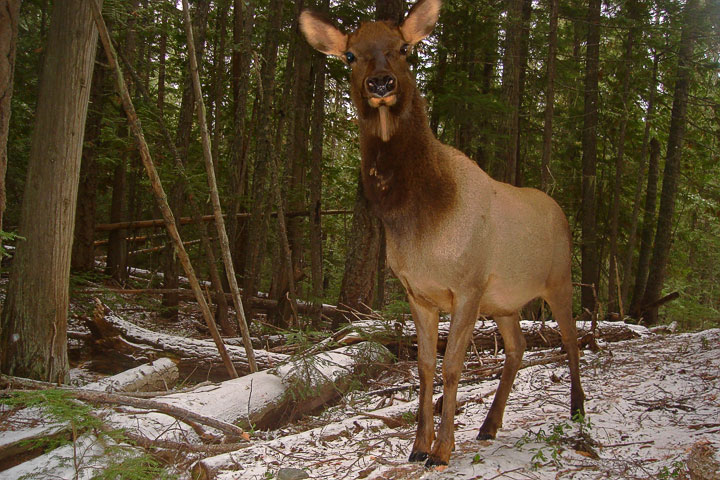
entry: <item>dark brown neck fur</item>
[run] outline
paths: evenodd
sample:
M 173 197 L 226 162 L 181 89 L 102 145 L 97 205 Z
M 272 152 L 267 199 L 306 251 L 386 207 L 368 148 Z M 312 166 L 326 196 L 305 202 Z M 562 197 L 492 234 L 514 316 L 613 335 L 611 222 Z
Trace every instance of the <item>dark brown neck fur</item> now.
M 455 182 L 441 155 L 441 144 L 434 136 L 428 125 L 424 101 L 416 89 L 407 107 L 401 112 L 390 110 L 398 127 L 389 142 L 383 142 L 376 134 L 376 129 L 372 122 L 378 122 L 378 111 L 361 108 L 360 128 L 362 163 L 362 177 L 365 194 L 375 212 L 383 221 L 386 227 L 399 233 L 421 233 L 438 221 L 453 204 L 455 197 Z

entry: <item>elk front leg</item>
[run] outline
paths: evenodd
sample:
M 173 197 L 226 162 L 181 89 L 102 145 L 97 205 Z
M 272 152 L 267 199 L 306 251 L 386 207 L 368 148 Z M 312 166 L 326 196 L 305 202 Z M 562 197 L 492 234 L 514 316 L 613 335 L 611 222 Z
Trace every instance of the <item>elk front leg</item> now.
M 417 334 L 418 356 L 418 371 L 420 383 L 419 402 L 417 431 L 415 441 L 409 459 L 410 463 L 423 461 L 427 458 L 434 439 L 433 404 L 432 400 L 434 377 L 436 365 L 438 330 L 438 309 L 424 302 L 415 300 L 412 296 L 408 296 Z
M 506 403 L 516 375 L 522 361 L 522 356 L 527 345 L 519 323 L 519 314 L 511 316 L 494 318 L 503 339 L 505 354 L 505 359 L 500 382 L 490 409 L 477 437 L 480 440 L 494 439 L 497 431 L 501 426 Z
M 438 436 L 434 443 L 431 454 L 426 463 L 426 467 L 431 467 L 437 465 L 447 465 L 454 446 L 454 418 L 457 405 L 456 399 L 459 379 L 464 363 L 464 359 L 477 317 L 478 304 L 474 299 L 464 301 L 456 305 L 452 317 L 448 340 L 443 362 L 443 396 L 441 422 L 438 431 Z

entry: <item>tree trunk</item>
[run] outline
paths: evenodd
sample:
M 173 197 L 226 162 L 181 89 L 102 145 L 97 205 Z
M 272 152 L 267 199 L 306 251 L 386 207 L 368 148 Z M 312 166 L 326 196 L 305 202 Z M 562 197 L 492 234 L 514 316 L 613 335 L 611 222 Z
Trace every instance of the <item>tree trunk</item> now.
M 7 144 L 11 111 L 11 103 L 13 88 L 19 12 L 21 0 L 0 0 L 0 231 L 3 231 L 3 220 L 6 204 L 6 194 L 5 179 L 7 168 Z M 0 239 L 0 247 L 2 244 L 2 239 Z
M 127 271 L 127 245 L 125 240 L 127 235 L 125 230 L 110 231 L 106 262 L 105 273 L 121 283 L 126 279 Z M 109 221 L 113 223 L 121 222 L 125 220 L 126 204 L 126 189 L 127 183 L 126 158 L 120 158 L 114 169 L 112 195 Z M 122 136 L 127 136 L 127 128 L 124 126 L 121 127 Z
M 522 21 L 524 0 L 511 0 L 508 4 L 506 24 L 507 35 L 506 40 L 502 79 L 508 110 L 506 121 L 507 144 L 505 152 L 505 168 L 504 181 L 511 184 L 516 184 L 517 158 L 519 147 L 519 127 L 521 54 L 522 44 Z
M 639 309 L 646 286 L 652 249 L 652 243 L 655 230 L 657 194 L 657 187 L 659 176 L 659 167 L 660 145 L 656 138 L 652 138 L 650 142 L 650 152 L 648 164 L 648 168 L 646 194 L 643 219 L 643 225 L 636 277 L 632 300 L 629 310 L 634 317 L 639 318 L 640 313 Z
M 233 7 L 233 50 L 231 62 L 233 102 L 233 117 L 234 121 L 232 139 L 230 192 L 232 196 L 228 226 L 228 232 L 231 248 L 235 252 L 234 259 L 236 272 L 245 273 L 245 251 L 243 239 L 247 239 L 247 229 L 240 229 L 240 223 L 236 215 L 244 208 L 242 203 L 246 193 L 248 180 L 247 167 L 246 117 L 247 113 L 248 92 L 250 83 L 250 64 L 251 54 L 250 45 L 254 21 L 254 2 L 249 2 L 245 8 L 242 0 L 234 0 Z
M 83 0 L 65 0 L 54 4 L 39 92 L 25 191 L 23 199 L 19 232 L 26 240 L 18 243 L 11 273 L 11 278 L 0 322 L 0 370 L 8 374 L 55 382 L 66 382 L 68 378 L 67 340 L 66 336 L 69 301 L 69 273 L 75 212 L 84 132 L 97 40 L 97 31 L 93 23 L 89 4 Z
M 529 48 L 530 22 L 532 14 L 532 0 L 523 0 L 522 13 L 519 66 L 520 67 L 519 78 L 517 106 L 518 111 L 516 148 L 517 147 L 516 157 L 515 186 L 524 186 L 522 147 L 521 133 L 525 128 L 523 125 L 526 114 L 523 110 L 523 105 Z
M 541 189 L 545 192 L 551 191 L 551 182 L 552 178 L 551 169 L 553 124 L 555 96 L 555 84 L 557 52 L 558 10 L 558 6 L 559 0 L 549 0 L 550 16 L 549 25 L 547 71 L 545 97 L 544 125 L 543 136 L 543 146 L 541 164 Z
M 380 250 L 380 220 L 370 212 L 369 204 L 364 194 L 361 177 L 359 174 L 351 230 L 347 245 L 347 250 L 345 266 L 338 303 L 362 311 L 367 310 L 373 303 L 378 257 Z M 399 0 L 384 1 L 376 0 L 376 20 L 384 20 L 397 21 L 402 18 L 404 11 L 404 2 Z M 333 328 L 337 328 L 341 319 L 336 317 L 333 321 Z
M 626 249 L 626 254 L 623 267 L 625 274 L 623 278 L 621 292 L 623 303 L 627 304 L 630 285 L 634 251 L 637 238 L 637 231 L 641 200 L 642 188 L 646 178 L 648 179 L 648 188 L 650 188 L 650 165 L 645 169 L 645 164 L 650 142 L 650 129 L 654 115 L 655 97 L 657 88 L 659 55 L 655 51 L 653 61 L 652 79 L 649 91 L 646 110 L 644 135 L 640 155 L 640 164 L 634 197 L 632 219 Z M 647 221 L 642 222 L 649 227 L 647 238 L 643 237 L 643 243 L 640 248 L 639 259 L 643 256 L 643 249 L 645 258 L 641 286 L 636 281 L 637 292 L 633 293 L 632 302 L 627 310 L 632 314 L 635 305 L 644 292 L 647 276 L 647 269 L 650 247 L 652 240 L 658 174 L 657 159 L 659 155 L 659 144 L 655 158 L 652 192 L 652 211 Z M 640 278 L 637 272 L 636 278 Z
M 312 52 L 312 66 L 314 77 L 314 87 L 311 132 L 310 200 L 309 208 L 310 216 L 309 228 L 310 232 L 310 254 L 311 266 L 312 300 L 316 306 L 321 307 L 323 292 L 323 248 L 321 215 L 322 207 L 322 177 L 324 121 L 325 117 L 325 56 L 317 52 Z M 329 5 L 329 0 L 323 0 L 320 6 L 322 11 L 327 12 Z M 318 327 L 320 320 L 320 309 L 313 317 L 314 325 Z
M 581 273 L 582 283 L 586 285 L 594 285 L 598 289 L 599 270 L 597 230 L 596 219 L 596 174 L 597 152 L 598 98 L 599 54 L 600 32 L 601 0 L 590 0 L 587 19 L 588 30 L 587 37 L 587 51 L 585 75 L 584 108 L 584 120 L 582 134 L 582 215 L 581 257 Z M 595 311 L 595 297 L 592 287 L 582 287 L 581 294 L 581 305 L 583 309 L 591 312 Z
M 613 189 L 613 198 L 610 216 L 610 240 L 608 286 L 608 304 L 607 313 L 619 312 L 622 319 L 624 312 L 619 280 L 620 272 L 618 268 L 618 245 L 620 206 L 622 202 L 624 157 L 626 135 L 629 112 L 629 100 L 631 92 L 630 80 L 633 64 L 633 56 L 634 42 L 639 23 L 638 6 L 636 2 L 630 1 L 626 3 L 627 17 L 634 21 L 628 33 L 625 45 L 625 50 L 621 64 L 622 66 L 621 96 L 620 100 L 622 108 L 617 143 L 617 149 L 615 165 L 615 175 Z M 622 275 L 630 275 L 625 270 Z
M 252 204 L 251 215 L 248 225 L 248 236 L 245 265 L 244 292 L 245 296 L 255 296 L 259 285 L 262 262 L 266 245 L 269 212 L 272 197 L 269 191 L 269 160 L 275 148 L 279 148 L 279 143 L 273 146 L 272 119 L 274 104 L 275 78 L 282 20 L 283 1 L 272 0 L 269 9 L 269 15 L 262 55 L 263 60 L 260 76 L 259 94 L 255 106 L 257 112 L 256 121 L 256 141 L 255 164 L 252 192 Z M 252 311 L 247 316 L 252 319 Z
M 305 180 L 308 163 L 308 136 L 312 90 L 311 65 L 310 56 L 313 50 L 301 35 L 297 22 L 295 22 L 291 48 L 294 52 L 292 70 L 286 73 L 288 81 L 292 81 L 292 92 L 290 96 L 293 100 L 292 107 L 286 116 L 290 118 L 287 163 L 284 170 L 286 182 L 281 180 L 280 185 L 286 184 L 286 200 L 289 210 L 298 210 L 305 207 Z M 291 298 L 301 294 L 296 281 L 302 275 L 304 242 L 302 217 L 290 217 L 287 223 L 287 238 L 291 256 L 289 267 L 283 262 L 277 264 L 281 267 L 275 270 L 274 284 L 279 306 L 287 304 L 289 291 Z M 294 312 L 294 308 L 281 308 L 276 314 L 277 325 L 287 326 Z M 298 2 L 294 17 L 298 18 L 305 2 Z M 278 214 L 284 206 L 279 205 Z M 282 237 L 279 242 L 284 243 Z
M 191 139 L 195 101 L 190 74 L 186 73 L 183 77 L 183 91 L 180 109 L 178 117 L 178 124 L 175 143 L 183 161 L 187 161 Z M 195 47 L 199 61 L 201 63 L 205 47 L 205 38 L 208 20 L 209 0 L 200 0 L 194 3 L 195 12 L 193 16 L 193 27 L 195 34 Z M 163 256 L 163 261 L 164 287 L 170 289 L 177 288 L 180 268 L 172 250 L 168 249 Z M 170 205 L 175 218 L 179 218 L 182 213 L 186 193 L 183 180 L 178 180 L 171 188 L 169 197 Z M 173 294 L 163 297 L 164 315 L 168 319 L 177 320 L 179 299 Z
M 110 214 L 110 222 L 114 223 L 123 221 L 129 218 L 128 201 L 128 187 L 127 170 L 131 167 L 135 151 L 127 151 L 122 154 L 115 168 L 113 179 L 113 190 Z M 127 251 L 126 234 L 124 230 L 114 231 L 109 234 L 108 252 L 106 263 L 105 273 L 120 283 L 124 283 L 127 278 Z M 124 55 L 129 65 L 135 65 L 137 57 L 137 17 L 131 13 L 137 11 L 139 4 L 139 0 L 132 0 L 128 6 L 124 51 Z M 129 137 L 130 133 L 126 125 L 120 128 L 122 137 Z M 126 81 L 129 89 L 133 91 L 134 80 L 128 77 Z
M 375 277 L 378 264 L 377 260 L 380 249 L 380 222 L 370 211 L 368 202 L 364 195 L 361 181 L 358 177 L 358 186 L 350 234 L 347 246 L 345 269 L 341 286 L 341 291 L 338 302 L 339 306 L 346 306 L 359 311 L 366 311 L 373 303 Z M 340 318 L 334 320 L 333 328 L 337 328 Z
M 103 115 L 104 100 L 107 91 L 106 86 L 107 72 L 105 68 L 99 67 L 94 69 L 85 137 L 80 174 L 79 188 L 77 197 L 76 216 L 71 264 L 72 270 L 83 271 L 91 271 L 95 269 L 94 243 L 97 201 L 98 174 L 97 155 L 97 150 L 99 146 Z M 96 63 L 101 64 L 106 63 L 102 50 L 98 50 Z
M 692 58 L 699 20 L 698 0 L 688 0 L 684 9 L 684 20 L 679 49 L 672 110 L 669 130 L 662 190 L 660 198 L 660 205 L 652 258 L 648 275 L 647 285 L 640 308 L 656 301 L 660 298 L 665 277 L 665 273 L 672 241 L 673 223 L 678 180 L 680 176 L 682 152 L 689 92 L 692 79 Z M 643 315 L 647 324 L 654 324 L 658 322 L 657 308 L 652 308 Z

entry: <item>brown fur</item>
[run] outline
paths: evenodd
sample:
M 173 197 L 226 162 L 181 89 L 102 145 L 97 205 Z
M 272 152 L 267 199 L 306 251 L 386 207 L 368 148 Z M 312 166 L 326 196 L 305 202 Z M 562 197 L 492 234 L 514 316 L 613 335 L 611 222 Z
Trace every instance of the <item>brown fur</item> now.
M 440 9 L 440 0 L 419 0 L 400 27 L 387 22 L 368 22 L 347 36 L 309 14 L 301 14 L 300 25 L 311 45 L 345 59 L 352 52 L 351 96 L 358 112 L 364 193 L 378 216 L 382 219 L 386 232 L 388 263 L 406 289 L 417 332 L 420 391 L 417 432 L 410 461 L 427 460 L 427 466 L 447 464 L 454 444 L 454 419 L 458 383 L 466 350 L 479 312 L 494 317 L 503 338 L 506 359 L 497 393 L 477 438 L 493 439 L 502 422 L 505 406 L 526 345 L 519 324 L 519 309 L 538 296 L 547 301 L 559 325 L 571 372 L 571 413 L 584 413 L 584 395 L 580 382 L 576 326 L 572 318 L 572 290 L 570 264 L 570 236 L 567 221 L 560 207 L 549 197 L 536 189 L 518 188 L 495 181 L 462 153 L 437 141 L 429 129 L 424 103 L 416 87 L 405 58 L 403 45 L 419 42 L 431 31 Z M 440 309 L 450 313 L 452 318 L 443 365 L 444 390 L 441 422 L 435 438 L 432 398 L 438 337 L 437 324 Z M 393 92 L 371 93 L 366 81 L 389 76 L 397 80 Z M 387 108 L 388 120 L 381 122 L 380 108 Z

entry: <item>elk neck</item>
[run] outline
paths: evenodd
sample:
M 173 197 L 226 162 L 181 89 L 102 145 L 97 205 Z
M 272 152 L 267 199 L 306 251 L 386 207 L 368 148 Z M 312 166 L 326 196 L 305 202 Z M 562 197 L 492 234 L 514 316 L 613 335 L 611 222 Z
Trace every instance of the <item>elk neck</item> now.
M 434 136 L 430 128 L 425 110 L 425 102 L 415 88 L 406 108 L 398 111 L 389 110 L 394 133 L 388 141 L 383 141 L 378 134 L 379 113 L 377 109 L 359 108 L 359 115 L 363 186 L 365 194 L 373 210 L 380 218 L 390 232 L 405 233 L 413 232 L 421 234 L 441 219 L 454 203 L 456 186 L 452 173 L 443 160 L 444 147 Z

